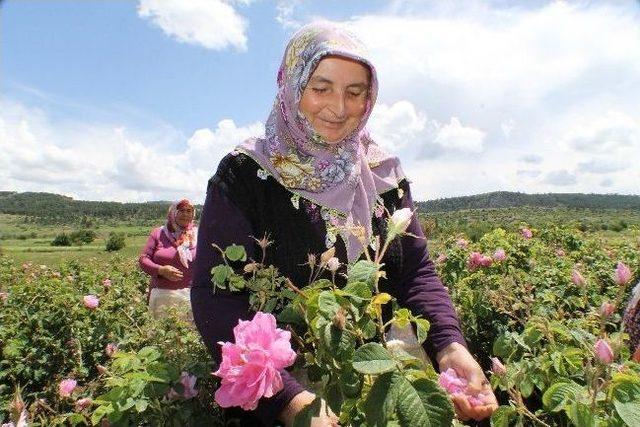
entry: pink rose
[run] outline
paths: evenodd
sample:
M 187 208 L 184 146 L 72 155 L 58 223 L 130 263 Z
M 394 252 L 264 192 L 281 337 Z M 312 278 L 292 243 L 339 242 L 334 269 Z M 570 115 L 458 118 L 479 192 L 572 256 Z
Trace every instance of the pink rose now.
M 182 372 L 180 379 L 180 383 L 182 384 L 183 388 L 183 395 L 184 399 L 190 399 L 197 396 L 199 392 L 195 388 L 195 384 L 198 378 L 194 375 L 191 375 L 186 372 Z
M 484 267 L 488 267 L 492 265 L 493 261 L 493 259 L 489 256 L 483 255 L 480 259 L 480 265 Z
M 532 238 L 533 234 L 531 230 L 530 229 L 525 227 L 521 229 L 521 234 L 525 239 L 529 239 Z
M 463 238 L 458 238 L 456 241 L 456 245 L 460 248 L 464 249 L 465 248 L 468 246 L 468 241 Z
M 610 346 L 607 341 L 603 339 L 599 339 L 594 346 L 594 350 L 595 354 L 600 361 L 605 364 L 609 364 L 613 362 L 614 358 L 614 354 Z
M 482 254 L 476 251 L 473 251 L 469 256 L 467 262 L 467 269 L 470 271 L 474 271 L 479 268 L 482 264 L 482 260 L 483 256 Z
M 577 286 L 584 286 L 586 282 L 584 278 L 579 271 L 574 269 L 572 272 L 571 281 Z
M 98 298 L 94 295 L 87 295 L 83 297 L 83 302 L 85 307 L 91 309 L 96 309 L 99 305 L 99 298 Z
M 605 318 L 609 317 L 614 313 L 615 309 L 615 305 L 611 303 L 607 302 L 603 302 L 600 308 L 600 315 Z
M 118 349 L 118 345 L 115 343 L 108 343 L 105 347 L 105 353 L 108 357 L 112 357 Z
M 454 369 L 450 368 L 445 371 L 440 373 L 438 380 L 440 386 L 451 395 L 464 395 L 471 406 L 477 406 L 486 404 L 484 400 L 486 396 L 482 393 L 476 394 L 472 394 L 468 392 L 468 382 L 466 379 L 459 377 Z
M 506 368 L 502 363 L 497 357 L 491 357 L 492 365 L 491 371 L 496 375 L 504 375 L 506 372 Z
M 447 255 L 443 253 L 442 253 L 437 257 L 436 262 L 436 263 L 440 264 L 444 263 L 447 259 Z
M 259 399 L 263 397 L 271 397 L 283 388 L 283 382 L 279 371 L 290 365 L 295 361 L 296 355 L 291 346 L 290 341 L 291 335 L 289 331 L 285 331 L 276 327 L 276 320 L 274 316 L 267 313 L 257 312 L 251 321 L 240 321 L 233 331 L 236 343 L 222 342 L 222 362 L 218 370 L 213 374 L 222 378 L 221 385 L 215 394 L 215 400 L 222 407 L 240 406 L 243 410 L 252 410 L 256 408 Z
M 105 288 L 109 288 L 110 287 L 112 283 L 110 279 L 109 278 L 105 278 L 102 282 L 102 284 Z
M 615 281 L 618 285 L 622 286 L 627 284 L 631 279 L 632 275 L 630 270 L 628 266 L 621 262 L 618 262 L 617 267 L 615 273 Z
M 69 397 L 76 387 L 77 385 L 77 381 L 73 379 L 63 379 L 59 384 L 59 396 L 62 397 Z
M 85 409 L 89 407 L 93 404 L 92 399 L 88 398 L 82 398 L 78 400 L 77 400 L 75 404 L 75 406 L 76 412 L 80 412 Z
M 494 252 L 493 257 L 493 259 L 496 261 L 500 262 L 505 260 L 506 258 L 506 254 L 504 250 L 505 249 L 499 248 Z
M 564 250 L 562 249 L 557 249 L 555 252 L 556 256 L 559 257 L 564 257 L 566 255 Z

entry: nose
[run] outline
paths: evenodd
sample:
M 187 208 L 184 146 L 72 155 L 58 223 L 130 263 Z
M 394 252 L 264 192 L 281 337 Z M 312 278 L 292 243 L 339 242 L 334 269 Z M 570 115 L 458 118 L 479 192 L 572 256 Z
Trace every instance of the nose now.
M 338 118 L 344 118 L 346 112 L 346 108 L 345 101 L 346 93 L 335 92 L 332 97 L 329 104 L 329 108 L 334 115 Z

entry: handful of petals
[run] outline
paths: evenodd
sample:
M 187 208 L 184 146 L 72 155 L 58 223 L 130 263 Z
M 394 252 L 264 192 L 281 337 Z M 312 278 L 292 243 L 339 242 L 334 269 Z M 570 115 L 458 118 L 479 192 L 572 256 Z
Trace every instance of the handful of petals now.
M 486 395 L 482 393 L 474 394 L 469 393 L 468 388 L 468 381 L 461 377 L 459 377 L 454 369 L 450 368 L 439 374 L 438 384 L 451 395 L 464 395 L 471 406 L 478 406 L 486 404 L 485 399 Z

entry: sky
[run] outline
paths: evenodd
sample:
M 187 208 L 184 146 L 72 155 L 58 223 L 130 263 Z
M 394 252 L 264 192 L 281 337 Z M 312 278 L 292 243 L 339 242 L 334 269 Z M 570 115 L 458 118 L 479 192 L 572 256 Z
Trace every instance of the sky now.
M 244 139 L 261 134 L 276 91 L 275 75 L 288 39 L 300 26 L 319 18 L 341 23 L 365 41 L 381 82 L 378 100 L 367 126 L 377 143 L 400 158 L 416 201 L 497 191 L 640 194 L 640 1 L 493 1 L 263 0 L 5 0 L 0 2 L 0 190 L 53 192 L 85 200 L 145 201 L 190 198 L 200 203 L 204 200 L 207 181 L 214 173 L 221 158 Z

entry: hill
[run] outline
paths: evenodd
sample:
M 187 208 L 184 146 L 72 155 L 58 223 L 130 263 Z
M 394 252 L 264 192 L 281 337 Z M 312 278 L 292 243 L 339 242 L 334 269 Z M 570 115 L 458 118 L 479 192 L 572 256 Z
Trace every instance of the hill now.
M 562 193 L 530 194 L 515 192 L 508 192 L 500 191 L 468 196 L 439 199 L 416 203 L 419 212 L 447 212 L 463 210 L 508 208 L 528 206 L 533 207 L 581 209 L 613 209 L 640 210 L 640 196 L 634 195 L 602 194 Z
M 50 223 L 75 223 L 91 219 L 111 219 L 121 221 L 137 221 L 154 220 L 165 216 L 170 202 L 166 201 L 158 201 L 139 203 L 129 203 L 75 200 L 71 197 L 41 192 L 28 192 L 20 193 L 8 191 L 0 191 L 0 213 L 25 216 L 39 222 Z M 463 210 L 512 208 L 526 206 L 548 208 L 591 209 L 613 209 L 640 210 L 640 196 L 626 195 L 618 195 L 566 193 L 530 194 L 511 192 L 492 192 L 478 195 L 440 199 L 416 203 L 418 210 L 423 213 L 442 212 L 451 212 Z
M 87 218 L 125 220 L 150 220 L 164 217 L 170 204 L 168 201 L 159 201 L 140 203 L 129 203 L 75 200 L 71 197 L 41 192 L 28 192 L 20 193 L 4 191 L 0 193 L 0 213 L 26 216 L 38 221 L 48 223 L 70 223 L 79 222 Z

